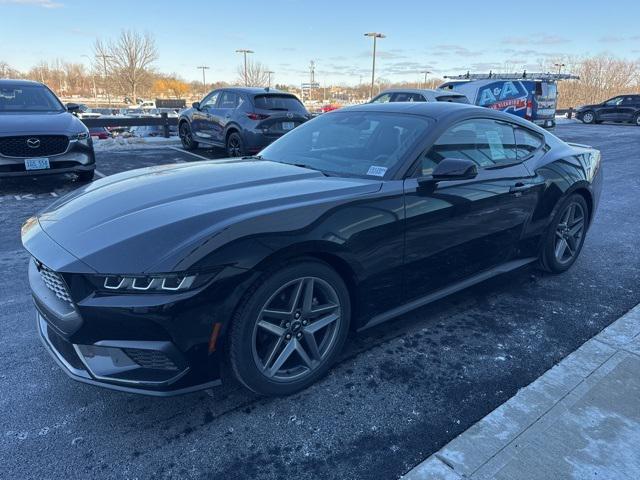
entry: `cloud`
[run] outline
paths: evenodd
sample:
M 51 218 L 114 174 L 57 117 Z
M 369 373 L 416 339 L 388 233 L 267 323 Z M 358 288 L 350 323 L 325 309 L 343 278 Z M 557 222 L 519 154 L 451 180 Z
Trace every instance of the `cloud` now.
M 459 45 L 449 44 L 441 44 L 434 47 L 436 51 L 431 53 L 434 55 L 439 56 L 458 55 L 456 56 L 471 57 L 481 55 L 482 52 L 472 51 L 463 46 Z
M 619 43 L 629 41 L 636 41 L 640 40 L 640 35 L 627 36 L 609 35 L 601 37 L 597 40 L 602 43 Z
M 376 58 L 388 60 L 397 59 L 402 59 L 408 57 L 402 52 L 404 51 L 400 49 L 382 50 L 378 47 L 376 54 Z M 368 50 L 360 53 L 357 57 L 364 58 L 371 58 L 372 54 L 372 50 Z
M 518 49 L 508 48 L 501 51 L 513 56 L 520 57 L 530 57 L 530 56 L 551 58 L 556 57 L 560 57 L 564 55 L 563 53 L 555 52 L 549 52 L 532 49 Z
M 64 6 L 62 3 L 57 2 L 53 0 L 0 0 L 0 4 L 4 4 L 23 5 L 35 6 L 49 9 L 60 8 Z
M 537 36 L 533 35 L 531 36 L 517 36 L 507 37 L 502 40 L 502 44 L 519 45 L 553 45 L 569 43 L 570 41 L 569 39 L 556 35 L 549 35 Z

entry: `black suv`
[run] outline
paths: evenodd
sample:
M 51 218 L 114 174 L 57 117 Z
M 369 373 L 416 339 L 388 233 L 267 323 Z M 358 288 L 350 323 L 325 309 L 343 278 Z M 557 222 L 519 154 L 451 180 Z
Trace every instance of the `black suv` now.
M 625 122 L 631 122 L 640 126 L 640 95 L 635 94 L 617 96 L 606 101 L 600 104 L 580 106 L 576 109 L 575 116 L 578 119 L 587 124 L 596 123 L 600 123 L 604 121 Z
M 311 118 L 310 114 L 296 96 L 288 93 L 268 88 L 235 87 L 214 90 L 204 97 L 202 101 L 193 103 L 192 107 L 181 112 L 179 120 L 179 133 L 184 149 L 191 150 L 196 148 L 201 144 L 225 148 L 228 155 L 234 157 L 257 153 L 279 137 Z

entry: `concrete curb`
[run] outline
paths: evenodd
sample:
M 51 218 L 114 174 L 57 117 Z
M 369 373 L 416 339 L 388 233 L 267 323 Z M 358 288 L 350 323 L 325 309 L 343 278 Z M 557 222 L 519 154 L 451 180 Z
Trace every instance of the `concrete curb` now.
M 554 450 L 544 451 L 554 439 L 548 430 L 570 414 L 575 421 L 576 413 L 570 411 L 577 402 L 588 396 L 591 402 L 598 394 L 591 391 L 599 387 L 601 391 L 604 379 L 614 370 L 637 376 L 640 363 L 640 308 L 639 304 L 587 342 L 513 397 L 493 411 L 401 478 L 405 480 L 445 480 L 511 478 L 571 478 L 571 473 L 554 471 L 550 466 L 552 454 L 568 449 L 567 445 L 555 445 Z M 536 459 L 526 458 L 525 452 L 527 448 L 534 450 L 538 458 L 544 457 L 545 466 L 537 465 Z M 514 469 L 516 465 L 531 464 L 533 471 L 521 471 Z M 611 466 L 617 473 L 612 478 L 627 478 L 618 466 Z M 590 473 L 600 468 L 607 479 L 610 474 L 603 466 L 593 465 Z M 612 404 L 605 389 L 605 394 L 600 393 L 606 407 Z M 632 421 L 633 438 L 638 434 L 637 424 Z M 634 408 L 640 413 L 640 400 L 636 399 Z M 561 459 L 562 464 L 556 468 L 566 467 L 566 459 Z M 629 444 L 629 452 L 638 447 Z M 564 430 L 563 436 L 572 434 Z

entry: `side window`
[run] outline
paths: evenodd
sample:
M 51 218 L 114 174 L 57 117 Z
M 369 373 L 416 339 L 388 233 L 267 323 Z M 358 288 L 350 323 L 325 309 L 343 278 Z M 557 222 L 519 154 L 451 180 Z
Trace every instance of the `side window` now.
M 622 101 L 623 97 L 615 97 L 605 102 L 605 105 L 610 106 L 615 106 L 619 105 Z
M 201 108 L 206 109 L 211 109 L 216 107 L 217 102 L 220 92 L 213 92 L 206 97 L 201 104 Z
M 393 102 L 422 102 L 426 101 L 422 95 L 415 93 L 396 93 L 394 99 L 393 97 Z
M 634 105 L 638 103 L 638 99 L 636 97 L 632 96 L 628 96 L 623 98 L 622 105 Z
M 219 108 L 231 109 L 235 109 L 239 104 L 239 97 L 237 93 L 228 91 L 224 91 L 222 94 L 220 106 Z
M 473 161 L 480 168 L 493 167 L 498 165 L 515 163 L 517 159 L 515 136 L 514 129 L 510 124 L 498 121 L 486 119 L 474 119 L 461 122 L 446 130 L 422 158 L 422 176 L 431 174 L 436 165 L 445 158 L 467 159 Z
M 522 128 L 516 127 L 515 130 L 515 137 L 517 149 L 517 159 L 521 160 L 527 157 L 539 149 L 544 145 L 544 139 L 538 134 Z
M 373 103 L 386 103 L 390 101 L 391 97 L 391 93 L 386 93 L 375 98 L 372 102 Z

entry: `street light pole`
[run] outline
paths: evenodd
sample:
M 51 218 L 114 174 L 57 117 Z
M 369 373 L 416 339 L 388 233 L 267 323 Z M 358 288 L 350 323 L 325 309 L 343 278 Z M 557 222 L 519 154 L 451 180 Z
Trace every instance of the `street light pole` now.
M 373 52 L 372 69 L 372 73 L 370 93 L 370 97 L 373 98 L 374 89 L 375 75 L 376 51 L 377 38 L 385 38 L 386 35 L 376 32 L 369 32 L 364 34 L 364 36 L 371 37 L 373 38 Z
M 560 74 L 562 69 L 562 68 L 566 66 L 564 63 L 554 63 L 554 66 L 558 67 L 558 74 Z
M 207 70 L 210 68 L 207 66 L 202 65 L 204 66 L 198 66 L 197 69 L 201 69 L 202 71 L 202 75 L 203 89 L 205 95 L 206 93 L 206 85 L 205 70 Z
M 237 48 L 236 53 L 243 53 L 244 57 L 244 72 L 245 86 L 250 86 L 248 85 L 247 66 L 247 54 L 251 54 L 256 52 L 253 51 L 248 49 L 238 49 Z
M 274 71 L 267 71 L 268 79 L 268 88 L 272 87 L 271 86 L 271 75 L 275 73 Z
M 427 76 L 432 72 L 430 71 L 425 71 L 421 72 L 424 73 L 424 87 L 426 90 L 427 86 Z

